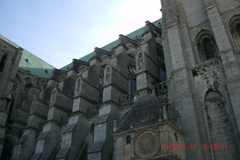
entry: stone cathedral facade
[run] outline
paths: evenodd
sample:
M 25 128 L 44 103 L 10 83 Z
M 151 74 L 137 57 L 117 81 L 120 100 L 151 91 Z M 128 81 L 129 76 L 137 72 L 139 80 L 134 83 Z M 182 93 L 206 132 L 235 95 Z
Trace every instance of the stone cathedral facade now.
M 240 126 L 240 0 L 161 0 L 163 18 L 152 23 L 147 21 L 145 26 L 125 36 L 120 34 L 118 40 L 111 43 L 101 48 L 95 48 L 94 52 L 80 59 L 73 59 L 72 63 L 60 69 L 56 69 L 2 36 L 0 38 L 0 160 L 193 160 L 239 160 L 240 142 L 239 130 Z

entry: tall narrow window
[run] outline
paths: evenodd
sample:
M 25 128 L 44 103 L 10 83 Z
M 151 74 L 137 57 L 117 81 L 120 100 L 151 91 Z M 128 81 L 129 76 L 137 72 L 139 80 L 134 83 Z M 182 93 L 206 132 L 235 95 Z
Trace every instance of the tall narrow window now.
M 7 56 L 5 54 L 2 58 L 1 62 L 0 63 L 0 72 L 2 72 L 4 68 L 7 58 Z
M 131 79 L 130 82 L 130 93 L 135 92 L 137 87 L 136 84 L 136 79 Z
M 157 45 L 157 49 L 158 59 L 160 63 L 165 63 L 164 60 L 164 58 L 163 47 L 158 44 Z
M 131 136 L 129 134 L 126 138 L 126 144 L 131 144 Z
M 166 69 L 164 68 L 160 68 L 159 71 L 160 78 L 160 82 L 166 81 L 167 79 L 166 73 Z
M 206 60 L 208 60 L 215 57 L 214 50 L 214 48 L 212 47 L 214 47 L 211 42 L 209 38 L 204 38 L 203 43 L 203 47 L 206 58 Z

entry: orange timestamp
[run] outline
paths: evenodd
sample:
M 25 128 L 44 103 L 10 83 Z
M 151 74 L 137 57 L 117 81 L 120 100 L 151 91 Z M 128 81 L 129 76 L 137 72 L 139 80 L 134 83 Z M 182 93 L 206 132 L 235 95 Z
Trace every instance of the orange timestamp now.
M 201 144 L 200 145 L 194 144 L 162 144 L 161 146 L 161 150 L 194 150 L 198 149 L 205 150 L 228 150 L 229 146 L 228 144 Z

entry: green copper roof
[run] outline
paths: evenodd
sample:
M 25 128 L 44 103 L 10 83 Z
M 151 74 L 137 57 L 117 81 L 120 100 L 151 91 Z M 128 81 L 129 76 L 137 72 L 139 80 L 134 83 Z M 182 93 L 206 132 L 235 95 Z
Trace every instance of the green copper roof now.
M 31 72 L 31 74 L 36 75 L 43 78 L 51 78 L 53 73 L 54 67 L 49 64 L 36 56 L 32 54 L 26 50 L 23 50 L 23 54 L 20 61 L 19 66 L 19 67 L 23 69 Z
M 38 76 L 42 78 L 49 78 L 51 77 L 53 73 L 54 67 L 41 59 L 38 57 L 32 54 L 31 53 L 24 49 L 23 52 L 19 65 L 20 68 L 30 72 L 32 74 Z M 141 28 L 127 35 L 128 38 L 134 39 L 138 36 L 142 36 L 146 29 L 145 25 L 144 27 Z M 101 48 L 107 51 L 111 51 L 112 48 L 118 45 L 118 40 L 116 40 Z M 0 38 L 14 46 L 14 47 L 18 48 L 21 46 L 19 46 L 13 42 L 1 35 L 0 34 Z M 94 52 L 91 53 L 79 59 L 88 62 L 91 57 L 93 56 Z M 63 70 L 67 70 L 72 67 L 72 63 L 69 64 L 61 68 Z M 153 22 L 152 23 L 157 26 L 160 22 L 161 24 L 161 19 L 160 19 Z
M 54 67 L 41 59 L 38 57 L 32 54 L 26 50 L 24 48 L 23 52 L 19 65 L 20 68 L 30 72 L 32 74 L 38 76 L 42 78 L 50 78 L 54 69 Z M 5 41 L 9 43 L 13 46 L 17 48 L 21 47 L 19 46 L 13 42 L 1 35 L 0 34 L 0 38 Z
M 145 31 L 146 30 L 146 26 L 143 27 L 127 35 L 127 37 L 131 38 L 132 39 L 136 38 L 138 36 L 142 36 L 142 35 Z M 114 41 L 103 47 L 101 48 L 107 51 L 111 51 L 111 47 L 112 48 L 118 45 L 118 40 Z M 91 57 L 93 56 L 94 52 L 93 52 L 89 54 L 88 54 L 85 56 L 79 59 L 87 62 L 88 62 Z M 72 67 L 72 63 L 69 64 L 61 68 L 63 70 L 67 70 Z M 156 26 L 158 26 L 159 23 L 161 23 L 162 19 L 158 19 L 160 20 L 157 20 L 153 22 L 152 23 Z

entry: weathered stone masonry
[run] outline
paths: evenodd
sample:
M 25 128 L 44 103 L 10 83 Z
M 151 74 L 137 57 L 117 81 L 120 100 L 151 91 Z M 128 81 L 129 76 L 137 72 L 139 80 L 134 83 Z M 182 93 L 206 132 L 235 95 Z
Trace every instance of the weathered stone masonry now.
M 95 48 L 94 52 L 80 59 L 73 59 L 72 63 L 60 69 L 56 69 L 5 38 L 0 36 L 0 160 L 45 160 L 49 159 L 62 160 L 126 160 L 130 159 L 139 160 L 181 160 L 190 160 L 194 159 L 207 160 L 236 160 L 240 159 L 239 151 L 240 145 L 239 129 L 240 125 L 240 65 L 240 0 L 161 0 L 162 8 L 162 19 L 152 22 L 146 21 L 146 26 L 126 36 L 120 34 L 119 39 L 102 48 Z M 169 149 L 165 147 L 172 144 L 177 146 L 195 144 L 197 149 Z M 221 146 L 217 149 L 202 149 L 203 144 Z

